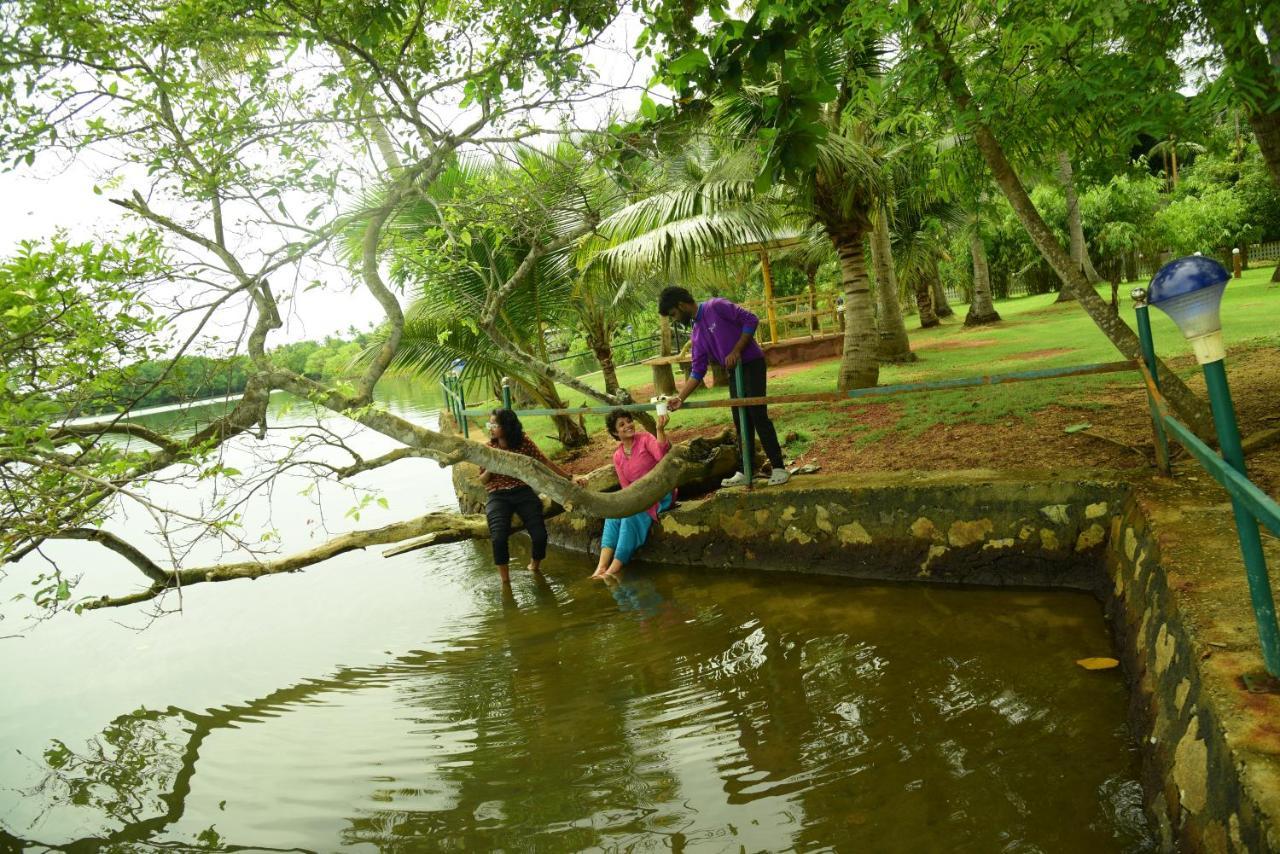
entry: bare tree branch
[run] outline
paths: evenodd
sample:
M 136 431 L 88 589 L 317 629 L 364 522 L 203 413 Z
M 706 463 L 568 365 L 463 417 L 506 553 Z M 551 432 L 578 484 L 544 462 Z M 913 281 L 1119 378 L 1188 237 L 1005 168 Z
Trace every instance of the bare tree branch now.
M 59 531 L 53 539 L 66 540 L 85 540 L 95 542 L 126 558 L 145 575 L 158 584 L 166 584 L 172 576 L 131 544 L 111 533 L 102 529 L 80 528 L 70 528 Z

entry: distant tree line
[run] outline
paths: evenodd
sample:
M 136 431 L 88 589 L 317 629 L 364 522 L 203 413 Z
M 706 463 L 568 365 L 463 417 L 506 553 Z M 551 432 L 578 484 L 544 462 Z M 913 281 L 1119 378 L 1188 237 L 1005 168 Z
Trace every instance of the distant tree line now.
M 252 368 L 247 356 L 239 355 L 228 358 L 215 358 L 199 355 L 185 355 L 175 359 L 146 360 L 135 364 L 124 371 L 120 383 L 100 397 L 81 406 L 77 414 L 89 415 L 184 402 L 243 393 Z M 357 372 L 358 359 L 371 340 L 372 332 L 359 332 L 352 326 L 345 337 L 327 336 L 320 342 L 309 340 L 286 344 L 270 351 L 271 358 L 280 367 L 315 380 L 328 381 L 340 380 Z

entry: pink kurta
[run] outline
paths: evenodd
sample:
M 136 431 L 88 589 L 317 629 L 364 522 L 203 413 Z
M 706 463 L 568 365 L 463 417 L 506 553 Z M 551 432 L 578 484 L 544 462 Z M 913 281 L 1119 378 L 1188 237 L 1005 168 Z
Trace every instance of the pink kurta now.
M 619 480 L 620 487 L 624 489 L 641 478 L 655 467 L 671 448 L 670 441 L 663 445 L 650 433 L 638 430 L 633 440 L 631 454 L 626 454 L 621 443 L 615 451 L 613 461 Z M 658 512 L 658 502 L 646 511 L 656 520 Z

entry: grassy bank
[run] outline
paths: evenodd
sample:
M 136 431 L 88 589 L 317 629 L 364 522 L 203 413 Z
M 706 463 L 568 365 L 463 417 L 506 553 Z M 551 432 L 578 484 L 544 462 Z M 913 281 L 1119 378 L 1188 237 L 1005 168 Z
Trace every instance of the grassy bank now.
M 1093 422 L 1121 403 L 1113 392 L 1121 393 L 1124 405 L 1137 407 L 1139 425 L 1146 412 L 1137 375 L 1124 373 L 900 396 L 880 401 L 839 404 L 803 404 L 774 408 L 771 413 L 781 433 L 797 433 L 787 449 L 789 458 L 801 457 L 827 445 L 854 452 L 870 452 L 876 444 L 942 440 L 936 453 L 946 456 L 945 432 L 967 425 L 1014 433 L 1035 424 L 1045 412 L 1064 413 L 1080 422 Z M 930 331 L 912 328 L 916 318 L 908 318 L 908 328 L 917 363 L 881 366 L 880 385 L 982 375 L 1117 360 L 1117 352 L 1076 303 L 1055 304 L 1056 294 L 1009 299 L 996 303 L 1003 320 L 998 324 L 970 329 L 963 327 L 964 305 L 956 305 L 957 315 Z M 1253 269 L 1228 287 L 1222 308 L 1226 341 L 1235 361 L 1240 351 L 1280 346 L 1280 286 L 1269 285 L 1271 268 Z M 838 358 L 770 369 L 769 392 L 773 395 L 834 390 Z M 1161 311 L 1151 311 L 1158 353 L 1189 378 L 1198 373 L 1185 340 Z M 727 410 L 685 410 L 673 416 L 672 428 L 678 435 L 728 426 Z M 631 366 L 620 370 L 620 381 L 643 399 L 651 395 L 649 367 Z M 562 452 L 549 418 L 529 418 L 530 432 L 549 453 Z M 1119 316 L 1133 326 L 1133 309 L 1125 287 Z M 727 397 L 725 388 L 697 391 L 698 399 Z M 593 433 L 603 433 L 603 418 L 589 415 L 586 426 Z M 583 402 L 580 395 L 563 389 L 564 398 L 575 405 Z M 583 378 L 598 385 L 599 373 Z

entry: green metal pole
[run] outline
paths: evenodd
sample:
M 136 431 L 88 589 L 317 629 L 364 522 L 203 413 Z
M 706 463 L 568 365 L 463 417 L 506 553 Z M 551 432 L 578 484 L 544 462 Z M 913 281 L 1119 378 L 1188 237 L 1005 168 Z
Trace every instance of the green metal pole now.
M 444 381 L 444 385 L 452 417 L 454 418 L 455 424 L 459 430 L 464 430 L 465 418 L 462 413 L 463 408 L 460 404 L 457 392 L 457 379 L 451 376 L 447 376 Z
M 450 385 L 448 375 L 442 377 L 440 383 L 443 400 L 451 416 L 456 419 L 456 410 Z
M 464 438 L 469 438 L 469 428 L 468 421 L 464 413 L 466 408 L 465 391 L 461 378 L 456 376 L 455 380 L 457 387 L 457 394 L 459 413 L 459 421 L 462 434 Z
M 503 377 L 501 381 L 503 408 L 508 410 L 512 409 L 512 402 L 511 377 Z
M 752 443 L 749 430 L 749 417 L 745 407 L 735 407 L 735 417 L 739 426 L 739 432 L 742 460 L 742 468 L 748 490 L 752 487 Z M 740 361 L 735 367 L 734 374 L 738 397 L 745 397 L 744 376 L 742 364 Z
M 1256 518 L 1239 500 L 1233 497 L 1232 504 L 1266 671 L 1274 677 L 1280 678 L 1280 628 L 1277 623 L 1275 606 Z M 1224 361 L 1220 359 L 1202 365 L 1222 457 L 1226 463 L 1242 475 L 1247 475 L 1236 417 L 1226 377 Z
M 1153 338 L 1145 289 L 1136 289 L 1133 295 L 1138 301 L 1135 307 L 1135 311 L 1142 356 L 1153 381 L 1159 389 Z M 1163 423 L 1153 398 L 1148 392 L 1149 410 L 1152 418 L 1156 449 L 1157 467 L 1161 474 L 1170 475 L 1171 471 L 1168 440 Z

